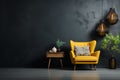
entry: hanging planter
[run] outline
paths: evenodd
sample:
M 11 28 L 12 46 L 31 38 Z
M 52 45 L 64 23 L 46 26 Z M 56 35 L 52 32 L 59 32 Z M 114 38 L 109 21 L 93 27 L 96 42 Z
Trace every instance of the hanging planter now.
M 106 36 L 104 35 L 108 33 L 108 29 L 105 24 L 103 20 L 98 26 L 97 31 L 100 36 Z
M 112 25 L 117 23 L 118 21 L 118 16 L 116 12 L 115 13 L 115 8 L 110 8 L 110 10 L 107 16 L 107 19 L 108 23 Z

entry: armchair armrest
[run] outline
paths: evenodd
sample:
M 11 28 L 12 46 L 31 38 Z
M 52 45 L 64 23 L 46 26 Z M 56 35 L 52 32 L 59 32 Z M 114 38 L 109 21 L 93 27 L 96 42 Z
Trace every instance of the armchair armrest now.
M 70 51 L 70 55 L 72 59 L 73 58 L 74 60 L 75 56 L 75 55 L 73 51 Z
M 99 61 L 100 51 L 100 50 L 97 51 L 96 51 L 90 55 L 93 56 L 94 56 L 98 58 Z

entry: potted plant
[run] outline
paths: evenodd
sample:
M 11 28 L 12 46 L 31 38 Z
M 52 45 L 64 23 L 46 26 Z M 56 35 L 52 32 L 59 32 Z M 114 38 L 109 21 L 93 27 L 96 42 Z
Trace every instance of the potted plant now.
M 114 35 L 111 33 L 107 34 L 106 35 L 102 41 L 101 42 L 101 48 L 108 51 L 110 53 L 111 57 L 109 61 L 109 67 L 113 69 L 117 68 L 116 67 L 116 60 L 114 55 L 115 53 L 119 53 L 120 51 L 120 47 L 119 49 L 120 43 L 120 35 L 118 35 L 120 34 Z
M 61 46 L 65 45 L 66 43 L 59 39 L 56 41 L 56 45 L 58 49 L 59 52 L 61 50 Z

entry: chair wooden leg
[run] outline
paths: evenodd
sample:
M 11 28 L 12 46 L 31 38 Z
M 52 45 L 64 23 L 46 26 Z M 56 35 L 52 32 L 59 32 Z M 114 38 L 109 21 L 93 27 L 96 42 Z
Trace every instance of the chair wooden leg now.
M 92 65 L 94 66 L 94 70 L 96 70 L 96 64 Z
M 76 70 L 76 63 L 74 66 L 74 70 Z
M 60 59 L 61 68 L 63 68 L 63 66 L 62 59 Z

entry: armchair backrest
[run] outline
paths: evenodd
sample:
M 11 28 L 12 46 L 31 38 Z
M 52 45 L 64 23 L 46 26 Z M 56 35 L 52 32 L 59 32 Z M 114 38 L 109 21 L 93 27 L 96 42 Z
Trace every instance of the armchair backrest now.
M 78 46 L 82 47 L 85 46 L 89 46 L 90 52 L 91 53 L 93 53 L 95 49 L 96 45 L 96 40 L 88 41 L 90 42 L 78 42 L 71 40 L 70 41 L 70 46 L 72 51 L 74 51 L 74 46 Z

